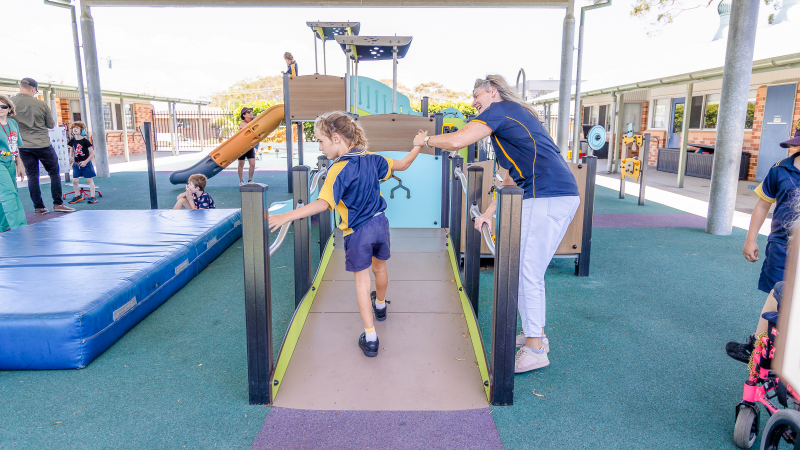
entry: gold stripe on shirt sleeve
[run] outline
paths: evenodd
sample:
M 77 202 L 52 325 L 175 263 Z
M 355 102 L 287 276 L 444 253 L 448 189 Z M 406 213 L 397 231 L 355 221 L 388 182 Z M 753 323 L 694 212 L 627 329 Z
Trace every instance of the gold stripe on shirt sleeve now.
M 771 204 L 776 202 L 776 199 L 772 198 L 768 196 L 763 192 L 763 187 L 762 189 L 763 182 L 756 187 L 755 192 L 761 199 Z

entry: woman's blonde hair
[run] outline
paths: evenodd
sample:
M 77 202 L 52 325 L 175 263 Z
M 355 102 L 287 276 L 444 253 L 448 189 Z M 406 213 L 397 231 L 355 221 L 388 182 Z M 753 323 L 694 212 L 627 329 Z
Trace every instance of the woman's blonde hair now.
M 0 102 L 10 107 L 7 117 L 10 117 L 15 115 L 15 106 L 14 104 L 9 97 L 4 95 L 0 95 Z
M 538 121 L 539 117 L 531 104 L 527 103 L 520 98 L 516 92 L 516 90 L 511 88 L 503 77 L 499 75 L 489 75 L 484 79 L 477 79 L 473 89 L 482 88 L 488 92 L 493 87 L 497 90 L 503 100 L 514 102 L 518 104 L 530 112 Z
M 290 63 L 295 63 L 295 61 L 292 54 L 289 52 L 285 52 L 283 56 L 285 57 L 283 58 L 290 61 Z
M 357 148 L 368 149 L 368 142 L 365 133 L 360 124 L 346 113 L 341 111 L 326 112 L 315 120 L 315 132 L 326 137 L 331 138 L 335 132 L 346 141 L 350 150 Z

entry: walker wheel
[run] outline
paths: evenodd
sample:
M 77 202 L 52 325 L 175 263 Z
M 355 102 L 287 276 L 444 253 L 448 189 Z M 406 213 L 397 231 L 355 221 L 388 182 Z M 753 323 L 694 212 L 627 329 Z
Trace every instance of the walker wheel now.
M 784 444 L 793 444 L 796 449 L 800 438 L 800 412 L 793 410 L 784 409 L 777 412 L 773 415 L 767 423 L 764 434 L 762 438 L 761 450 L 775 450 L 788 447 Z M 786 443 L 781 445 L 782 442 Z
M 737 446 L 743 449 L 750 449 L 755 442 L 758 434 L 759 417 L 757 412 L 753 406 L 746 405 L 742 405 L 737 414 L 734 430 L 734 441 Z

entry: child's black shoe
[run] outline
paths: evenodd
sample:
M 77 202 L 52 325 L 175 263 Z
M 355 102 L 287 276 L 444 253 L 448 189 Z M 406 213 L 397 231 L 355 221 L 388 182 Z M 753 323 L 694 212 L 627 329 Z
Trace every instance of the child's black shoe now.
M 750 335 L 744 344 L 733 341 L 726 344 L 726 354 L 733 359 L 741 362 L 745 364 L 749 363 L 752 352 L 754 350 L 755 336 Z
M 360 347 L 366 356 L 371 357 L 375 357 L 378 353 L 379 341 L 377 338 L 375 341 L 367 342 L 366 339 L 366 334 L 365 332 L 360 335 L 358 343 Z
M 377 321 L 384 321 L 386 320 L 389 301 L 385 301 L 386 305 L 383 309 L 377 309 L 376 300 L 376 291 L 371 291 L 371 297 L 372 305 L 374 314 Z

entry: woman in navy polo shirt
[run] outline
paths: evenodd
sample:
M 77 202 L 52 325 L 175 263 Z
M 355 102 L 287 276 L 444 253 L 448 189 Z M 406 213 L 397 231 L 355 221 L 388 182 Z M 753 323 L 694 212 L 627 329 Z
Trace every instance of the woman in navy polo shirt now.
M 546 269 L 563 237 L 580 203 L 579 193 L 576 181 L 558 148 L 542 125 L 531 106 L 520 99 L 500 75 L 491 75 L 476 81 L 473 93 L 473 105 L 481 114 L 457 132 L 435 136 L 417 136 L 413 145 L 426 145 L 456 151 L 490 135 L 494 147 L 497 163 L 509 172 L 501 184 L 518 186 L 524 190 L 522 216 L 518 308 L 522 321 L 523 332 L 517 337 L 516 374 L 548 366 L 549 342 L 544 334 L 545 318 L 545 292 L 544 277 Z M 494 200 L 484 214 L 474 220 L 479 231 L 483 223 L 490 223 L 497 207 Z

